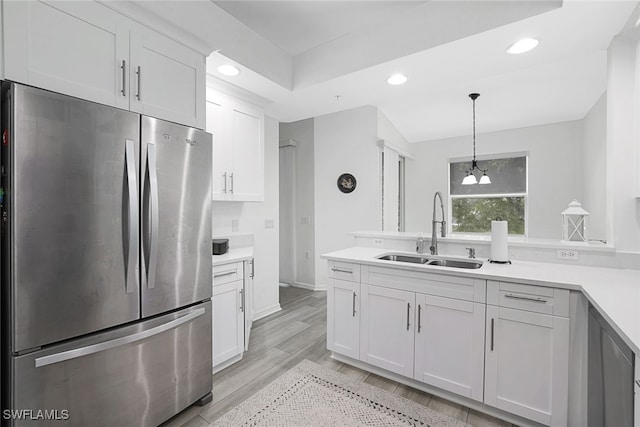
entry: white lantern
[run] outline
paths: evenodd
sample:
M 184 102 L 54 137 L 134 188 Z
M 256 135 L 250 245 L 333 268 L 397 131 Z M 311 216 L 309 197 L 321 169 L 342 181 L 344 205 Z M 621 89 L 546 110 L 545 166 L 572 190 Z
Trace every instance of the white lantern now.
M 590 214 L 582 208 L 581 203 L 574 199 L 569 205 L 569 207 L 562 212 L 563 226 L 563 241 L 572 242 L 582 242 L 587 241 L 587 221 Z

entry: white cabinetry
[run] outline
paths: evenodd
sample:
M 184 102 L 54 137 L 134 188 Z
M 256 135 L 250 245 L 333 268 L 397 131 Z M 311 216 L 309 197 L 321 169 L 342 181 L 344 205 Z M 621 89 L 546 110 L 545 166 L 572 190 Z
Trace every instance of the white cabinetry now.
M 252 284 L 254 274 L 251 261 L 240 261 L 213 267 L 213 334 L 212 345 L 214 370 L 218 371 L 240 359 L 244 351 L 248 349 L 248 344 L 253 315 L 253 299 Z
M 487 285 L 487 310 L 486 323 L 487 333 L 485 379 L 485 403 L 492 406 L 543 424 L 553 426 L 567 426 L 568 387 L 569 327 L 569 292 L 565 290 L 501 282 L 489 281 Z
M 204 97 L 205 65 L 203 56 L 126 18 L 101 4 L 92 1 L 72 2 L 56 2 L 31 0 L 4 2 L 4 54 L 5 78 L 15 81 L 92 101 L 133 111 L 191 126 L 204 127 Z
M 640 359 L 637 354 L 634 357 L 635 374 L 634 383 L 634 418 L 635 416 L 634 425 L 636 426 L 640 426 Z
M 481 402 L 483 398 L 485 304 L 431 295 L 416 294 L 417 312 L 415 350 L 415 379 Z
M 206 130 L 213 134 L 213 168 L 212 199 L 220 201 L 264 201 L 264 113 L 261 108 L 226 94 L 207 88 L 206 117 Z
M 361 284 L 362 295 L 361 306 L 360 360 L 396 373 L 413 378 L 414 342 L 414 332 L 413 313 L 415 309 L 415 294 L 411 292 L 365 284 Z
M 327 303 L 328 307 L 327 330 L 327 348 L 332 351 L 357 359 L 359 358 L 360 323 L 360 284 L 337 279 L 331 279 L 331 285 L 328 291 L 328 298 Z

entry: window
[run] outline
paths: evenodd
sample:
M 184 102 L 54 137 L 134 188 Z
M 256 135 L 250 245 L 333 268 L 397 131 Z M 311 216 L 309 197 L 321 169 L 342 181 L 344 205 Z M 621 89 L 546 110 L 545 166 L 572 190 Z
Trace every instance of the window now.
M 526 235 L 527 226 L 526 222 L 527 192 L 527 156 L 521 155 L 512 157 L 496 158 L 476 161 L 481 169 L 487 169 L 491 180 L 491 184 L 462 185 L 461 183 L 471 165 L 471 161 L 450 161 L 449 168 L 450 221 L 452 233 L 490 233 L 492 220 L 500 219 L 508 221 L 508 234 Z

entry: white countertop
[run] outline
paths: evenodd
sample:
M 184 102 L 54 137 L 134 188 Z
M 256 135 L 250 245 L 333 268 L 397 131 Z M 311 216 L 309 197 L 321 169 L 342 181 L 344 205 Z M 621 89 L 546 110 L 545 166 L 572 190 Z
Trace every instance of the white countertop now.
M 212 255 L 212 263 L 213 267 L 231 263 L 236 262 L 248 260 L 253 258 L 253 248 L 251 245 L 250 247 L 230 248 L 227 253 L 220 255 Z
M 443 274 L 493 280 L 514 281 L 530 284 L 550 286 L 581 291 L 611 325 L 636 355 L 640 356 L 640 270 L 631 270 L 534 262 L 515 260 L 510 265 L 491 264 L 485 259 L 478 259 L 485 262 L 481 269 L 459 269 L 421 264 L 409 264 L 376 259 L 376 257 L 388 253 L 406 253 L 404 252 L 379 248 L 353 247 L 321 255 L 325 259 L 353 262 L 363 264 L 399 268 L 407 270 L 437 272 Z

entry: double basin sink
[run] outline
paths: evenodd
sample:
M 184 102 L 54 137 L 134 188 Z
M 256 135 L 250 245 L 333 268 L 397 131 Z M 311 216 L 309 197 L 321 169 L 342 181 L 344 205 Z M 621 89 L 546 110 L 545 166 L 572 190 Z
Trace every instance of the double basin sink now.
M 483 261 L 446 258 L 431 258 L 418 254 L 414 255 L 408 254 L 386 254 L 375 258 L 390 261 L 438 266 L 455 268 L 470 269 L 478 269 L 483 265 Z

